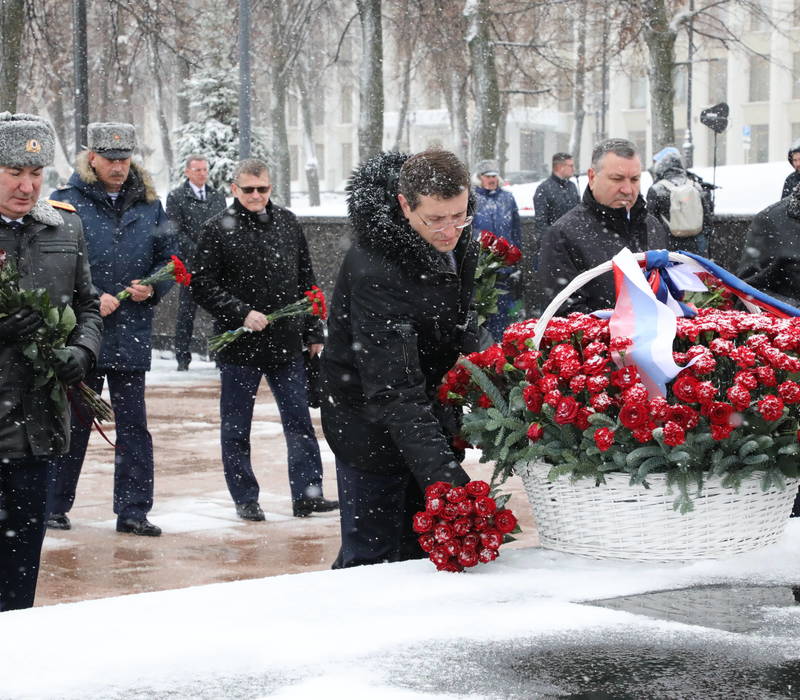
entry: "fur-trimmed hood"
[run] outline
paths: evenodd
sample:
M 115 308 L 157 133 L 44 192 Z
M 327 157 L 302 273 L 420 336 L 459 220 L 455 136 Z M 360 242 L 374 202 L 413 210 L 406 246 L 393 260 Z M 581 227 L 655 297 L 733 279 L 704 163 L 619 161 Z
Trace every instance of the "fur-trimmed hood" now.
M 141 187 L 143 198 L 148 204 L 158 200 L 158 195 L 155 189 L 151 175 L 143 166 L 133 160 L 131 163 L 129 177 L 124 186 Z M 98 185 L 98 178 L 93 168 L 89 165 L 88 158 L 89 150 L 84 150 L 77 156 L 75 167 L 75 173 L 81 181 L 87 185 Z M 70 184 L 74 184 L 71 180 Z
M 410 273 L 443 270 L 443 256 L 407 223 L 397 199 L 399 175 L 402 165 L 411 155 L 394 152 L 383 152 L 367 160 L 354 170 L 347 187 L 347 200 L 348 212 L 358 245 L 366 250 L 384 256 Z M 471 240 L 471 226 L 463 230 L 455 251 L 457 259 Z M 470 193 L 468 209 L 471 213 L 474 208 L 474 196 Z

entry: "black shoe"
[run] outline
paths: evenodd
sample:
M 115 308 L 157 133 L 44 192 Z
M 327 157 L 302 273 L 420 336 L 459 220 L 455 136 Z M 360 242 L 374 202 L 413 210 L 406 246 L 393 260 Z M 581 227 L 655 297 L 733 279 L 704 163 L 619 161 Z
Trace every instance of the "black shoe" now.
M 189 361 L 179 361 L 177 365 L 177 371 L 181 372 L 182 371 L 188 371 L 189 367 Z
M 236 512 L 239 517 L 246 520 L 255 521 L 265 521 L 265 514 L 256 500 L 242 504 L 236 504 Z
M 67 515 L 63 513 L 51 513 L 47 519 L 46 523 L 46 527 L 50 529 L 67 530 L 71 530 L 71 522 Z
M 322 497 L 315 497 L 313 498 L 306 498 L 297 500 L 293 502 L 293 515 L 296 517 L 305 517 L 309 516 L 314 512 L 330 512 L 339 508 L 339 502 L 335 500 L 328 500 Z
M 117 532 L 126 533 L 142 536 L 158 537 L 162 534 L 161 528 L 151 523 L 145 517 L 141 519 L 129 518 L 118 518 L 116 528 Z

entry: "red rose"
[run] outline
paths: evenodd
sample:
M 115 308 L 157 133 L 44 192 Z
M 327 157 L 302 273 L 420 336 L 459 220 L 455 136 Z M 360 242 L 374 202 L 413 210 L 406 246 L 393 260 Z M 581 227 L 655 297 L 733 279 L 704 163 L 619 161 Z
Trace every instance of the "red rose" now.
M 446 504 L 443 498 L 438 496 L 434 496 L 426 499 L 426 512 L 431 515 L 439 515 L 443 510 Z
M 494 499 L 488 496 L 477 497 L 474 504 L 475 512 L 482 516 L 488 516 L 493 514 L 496 509 L 496 503 Z
M 512 244 L 505 255 L 504 262 L 505 266 L 512 266 L 519 262 L 522 257 L 522 251 L 517 247 Z
M 693 375 L 684 372 L 678 375 L 672 385 L 672 391 L 676 398 L 685 403 L 693 403 L 697 401 L 696 389 L 699 382 Z
M 472 447 L 472 445 L 462 437 L 459 435 L 455 435 L 451 440 L 451 444 L 454 450 L 459 451 L 468 449 Z
M 635 440 L 640 443 L 646 443 L 652 440 L 652 434 L 653 428 L 649 426 L 645 426 L 636 429 L 631 432 Z
M 734 411 L 734 407 L 730 404 L 722 402 L 716 401 L 713 402 L 707 407 L 706 412 L 712 425 L 723 426 L 729 425 L 731 416 Z
M 581 407 L 578 411 L 577 415 L 573 423 L 578 430 L 583 431 L 589 428 L 590 424 L 588 419 L 592 412 L 586 407 Z
M 443 497 L 448 492 L 451 487 L 451 484 L 447 482 L 438 481 L 427 486 L 425 490 L 425 495 L 426 499 L 437 497 Z
M 570 396 L 563 397 L 557 402 L 554 418 L 555 422 L 561 425 L 572 423 L 575 419 L 578 412 L 579 406 L 576 400 Z
M 473 519 L 473 528 L 477 533 L 484 531 L 490 527 L 490 518 L 486 515 L 476 515 Z
M 626 427 L 632 430 L 636 428 L 641 427 L 649 421 L 649 411 L 647 405 L 643 403 L 627 403 L 622 406 L 619 415 L 620 422 Z
M 450 557 L 457 557 L 461 550 L 461 547 L 458 541 L 454 539 L 450 539 L 443 544 Z
M 784 404 L 782 399 L 777 396 L 769 395 L 758 402 L 758 409 L 764 419 L 768 421 L 774 421 L 779 419 L 783 414 Z
M 474 480 L 467 483 L 465 487 L 469 495 L 475 498 L 488 495 L 490 491 L 490 487 L 487 482 L 480 480 Z
M 459 516 L 466 516 L 471 515 L 474 511 L 473 502 L 470 498 L 466 498 L 466 499 L 458 503 L 456 506 Z
M 434 522 L 433 518 L 428 512 L 418 512 L 413 516 L 412 525 L 412 529 L 418 533 L 426 533 L 432 529 Z
M 434 528 L 433 534 L 437 542 L 445 542 L 451 539 L 454 535 L 452 527 L 446 523 L 438 523 Z
M 594 434 L 594 442 L 600 451 L 606 451 L 611 447 L 614 441 L 614 431 L 606 427 L 603 427 L 596 430 Z
M 452 526 L 453 532 L 457 537 L 462 537 L 469 533 L 472 527 L 472 523 L 470 519 L 466 517 L 460 517 L 453 522 Z
M 440 517 L 447 521 L 451 521 L 456 519 L 459 515 L 459 513 L 456 504 L 446 503 L 443 508 L 441 512 Z
M 532 442 L 537 442 L 542 438 L 544 434 L 544 430 L 540 423 L 532 423 L 529 427 L 527 434 L 528 439 Z
M 447 550 L 444 546 L 440 545 L 434 548 L 429 554 L 429 557 L 431 560 L 438 568 L 443 565 L 448 561 L 450 557 Z
M 483 532 L 480 536 L 481 544 L 485 547 L 498 550 L 502 543 L 503 539 L 502 533 L 498 530 L 494 529 L 490 529 Z
M 677 423 L 673 421 L 668 421 L 665 425 L 663 431 L 663 438 L 666 445 L 673 446 L 677 446 L 683 444 L 685 441 L 685 433 L 683 428 Z
M 458 503 L 464 500 L 468 495 L 467 490 L 463 487 L 457 486 L 450 489 L 445 496 L 447 500 L 451 503 Z
M 423 534 L 418 537 L 418 542 L 421 548 L 424 552 L 429 553 L 434 549 L 435 545 L 435 537 L 431 534 Z
M 781 383 L 778 387 L 778 393 L 785 403 L 792 404 L 800 402 L 800 385 L 793 381 L 788 380 Z
M 625 366 L 611 373 L 611 383 L 619 388 L 624 389 L 629 387 L 639 382 L 640 380 L 638 370 L 633 366 Z
M 497 511 L 494 515 L 494 522 L 495 526 L 500 533 L 506 534 L 511 532 L 517 527 L 517 519 L 511 510 L 505 509 Z
M 449 559 L 436 567 L 438 571 L 445 571 L 449 572 L 456 573 L 463 571 L 463 568 L 455 561 Z
M 480 233 L 479 240 L 480 246 L 485 249 L 491 248 L 493 244 L 496 237 L 491 231 L 486 230 L 482 230 Z
M 458 556 L 458 562 L 461 566 L 469 568 L 477 565 L 479 561 L 478 554 L 475 548 L 470 548 L 462 547 L 461 551 Z
M 491 399 L 485 394 L 481 394 L 476 404 L 481 408 L 487 409 L 493 405 Z
M 496 549 L 482 548 L 478 554 L 479 561 L 483 563 L 488 563 L 496 559 L 498 555 L 498 551 Z
M 480 543 L 480 539 L 478 533 L 469 533 L 462 538 L 462 549 L 477 549 Z
M 492 245 L 492 251 L 497 257 L 502 258 L 507 254 L 510 249 L 510 243 L 504 238 L 500 237 L 496 237 Z

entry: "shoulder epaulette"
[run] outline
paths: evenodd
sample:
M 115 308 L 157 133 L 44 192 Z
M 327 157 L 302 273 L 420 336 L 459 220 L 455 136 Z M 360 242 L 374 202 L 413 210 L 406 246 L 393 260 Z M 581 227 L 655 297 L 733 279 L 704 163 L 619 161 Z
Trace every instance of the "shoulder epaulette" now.
M 47 201 L 51 206 L 75 213 L 77 212 L 76 208 L 70 203 L 57 200 L 48 199 Z

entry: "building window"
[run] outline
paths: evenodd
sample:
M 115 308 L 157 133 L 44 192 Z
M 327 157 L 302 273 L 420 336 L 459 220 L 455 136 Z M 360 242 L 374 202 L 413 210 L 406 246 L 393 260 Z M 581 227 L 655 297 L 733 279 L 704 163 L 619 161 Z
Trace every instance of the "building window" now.
M 287 127 L 298 127 L 298 97 L 289 93 L 287 101 Z
M 351 177 L 352 163 L 352 143 L 341 143 L 341 150 L 342 178 L 347 180 Z
M 297 145 L 289 145 L 290 165 L 290 178 L 293 182 L 299 179 L 299 150 Z
M 716 164 L 719 166 L 726 164 L 726 154 L 727 132 L 723 132 L 720 134 L 716 134 Z M 707 165 L 711 167 L 714 163 L 714 138 L 715 134 L 712 134 L 708 140 L 708 154 Z
M 647 145 L 647 135 L 646 131 L 628 131 L 628 139 L 635 144 L 639 152 L 641 161 L 643 164 L 649 162 L 647 155 L 648 150 Z
M 769 57 L 755 56 L 751 56 L 749 61 L 750 65 L 749 86 L 749 102 L 769 101 L 769 78 L 770 68 Z
M 714 60 L 709 63 L 709 73 L 708 98 L 710 105 L 726 102 L 727 98 L 727 89 L 728 61 L 724 58 Z
M 792 85 L 792 99 L 800 99 L 800 52 L 795 52 L 793 56 Z
M 543 131 L 524 130 L 520 130 L 520 170 L 525 170 L 538 171 L 544 163 L 544 149 L 545 135 Z
M 343 87 L 341 94 L 341 123 L 346 124 L 351 124 L 353 120 L 353 90 L 349 87 Z
M 750 148 L 747 154 L 747 163 L 759 163 L 768 162 L 769 150 L 769 126 L 765 124 L 751 126 L 751 143 Z
M 317 143 L 315 146 L 318 174 L 320 179 L 324 179 L 325 167 L 325 148 L 324 144 Z
M 686 105 L 687 100 L 687 65 L 680 65 L 674 67 L 673 76 L 674 102 L 676 104 Z
M 629 107 L 632 109 L 642 109 L 646 107 L 647 101 L 647 76 L 641 74 L 635 74 L 630 77 L 630 84 Z

